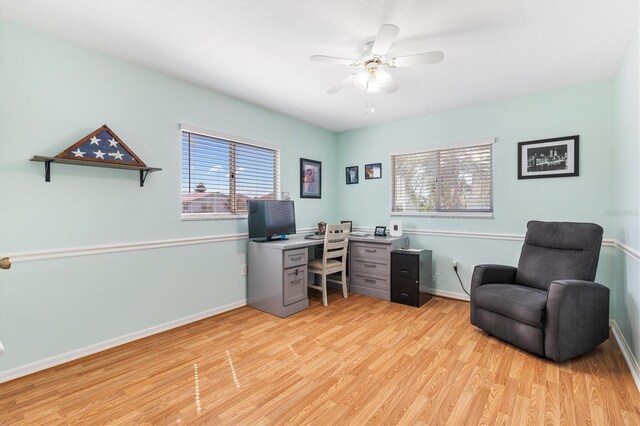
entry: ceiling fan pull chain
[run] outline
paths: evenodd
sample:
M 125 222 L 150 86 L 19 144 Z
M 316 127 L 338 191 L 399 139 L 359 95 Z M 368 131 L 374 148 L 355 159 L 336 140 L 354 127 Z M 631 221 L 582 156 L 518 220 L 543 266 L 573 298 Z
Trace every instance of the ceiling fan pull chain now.
M 366 87 L 365 90 L 365 117 L 368 118 L 369 116 L 369 94 L 366 90 Z M 368 81 L 367 83 L 367 88 L 368 86 Z
M 373 104 L 373 93 L 369 92 L 368 88 L 371 80 L 371 77 L 367 82 L 367 84 L 365 88 L 365 117 L 368 118 L 370 114 L 372 114 L 375 112 Z

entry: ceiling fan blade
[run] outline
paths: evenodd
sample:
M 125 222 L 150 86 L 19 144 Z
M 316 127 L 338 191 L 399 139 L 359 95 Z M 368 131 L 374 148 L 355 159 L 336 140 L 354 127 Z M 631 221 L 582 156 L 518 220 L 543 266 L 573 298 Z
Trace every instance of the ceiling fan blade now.
M 337 84 L 331 87 L 327 92 L 328 94 L 332 94 L 336 93 L 352 83 L 353 79 L 356 74 L 357 73 L 355 73 L 348 76 L 340 82 Z
M 391 24 L 385 24 L 380 27 L 378 33 L 371 49 L 371 53 L 375 55 L 381 56 L 385 56 L 389 50 L 391 46 L 397 37 L 400 29 L 396 26 Z
M 426 64 L 435 64 L 441 62 L 444 58 L 444 53 L 440 51 L 436 51 L 432 52 L 405 56 L 395 58 L 389 61 L 389 67 L 403 67 L 415 65 Z
M 399 88 L 399 87 L 395 80 L 391 79 L 390 82 L 382 89 L 387 93 L 392 93 L 396 92 Z
M 331 63 L 335 64 L 344 65 L 353 65 L 358 61 L 351 59 L 336 57 L 320 55 L 314 55 L 309 58 L 310 61 L 315 62 Z

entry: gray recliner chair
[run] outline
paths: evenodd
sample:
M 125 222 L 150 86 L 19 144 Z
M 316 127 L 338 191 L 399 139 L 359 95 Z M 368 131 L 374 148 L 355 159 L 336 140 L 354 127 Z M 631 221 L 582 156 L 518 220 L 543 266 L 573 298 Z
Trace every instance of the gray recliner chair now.
M 471 286 L 470 320 L 472 324 L 492 335 L 530 352 L 560 362 L 585 353 L 593 349 L 608 338 L 609 300 L 609 288 L 594 282 L 602 240 L 603 230 L 598 224 L 583 223 L 530 221 L 527 225 L 527 232 L 517 268 L 499 265 L 479 265 L 474 269 Z

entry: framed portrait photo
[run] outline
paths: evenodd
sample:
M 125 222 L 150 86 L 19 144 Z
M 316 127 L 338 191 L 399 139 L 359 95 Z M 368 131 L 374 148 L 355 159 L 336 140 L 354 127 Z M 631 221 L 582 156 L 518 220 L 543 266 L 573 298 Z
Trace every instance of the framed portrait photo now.
M 358 166 L 349 166 L 351 167 L 346 167 L 346 183 L 347 185 L 354 184 L 358 184 L 359 182 L 359 173 Z
M 579 135 L 523 142 L 518 143 L 518 179 L 528 179 L 558 177 L 579 176 Z
M 321 198 L 321 162 L 308 159 L 300 158 L 300 198 Z
M 366 164 L 365 167 L 365 179 L 380 179 L 382 176 L 382 168 L 381 163 L 375 163 L 371 164 Z
M 377 226 L 375 227 L 374 236 L 379 237 L 386 237 L 386 226 Z

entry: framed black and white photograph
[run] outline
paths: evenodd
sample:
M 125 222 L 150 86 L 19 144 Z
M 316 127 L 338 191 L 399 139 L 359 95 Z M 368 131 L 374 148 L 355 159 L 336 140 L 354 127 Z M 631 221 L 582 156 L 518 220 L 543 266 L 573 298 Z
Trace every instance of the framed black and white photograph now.
M 377 226 L 375 227 L 374 236 L 385 237 L 386 237 L 386 226 Z
M 518 179 L 529 179 L 554 177 L 579 176 L 579 135 L 539 140 L 522 142 L 518 143 Z
M 366 164 L 365 167 L 365 179 L 380 179 L 382 176 L 382 168 L 381 163 L 375 163 L 371 164 Z
M 313 160 L 301 158 L 300 161 L 300 198 L 321 198 L 321 162 Z
M 346 167 L 346 183 L 347 185 L 352 184 L 358 184 L 359 182 L 359 173 L 358 166 L 349 166 L 351 167 Z

